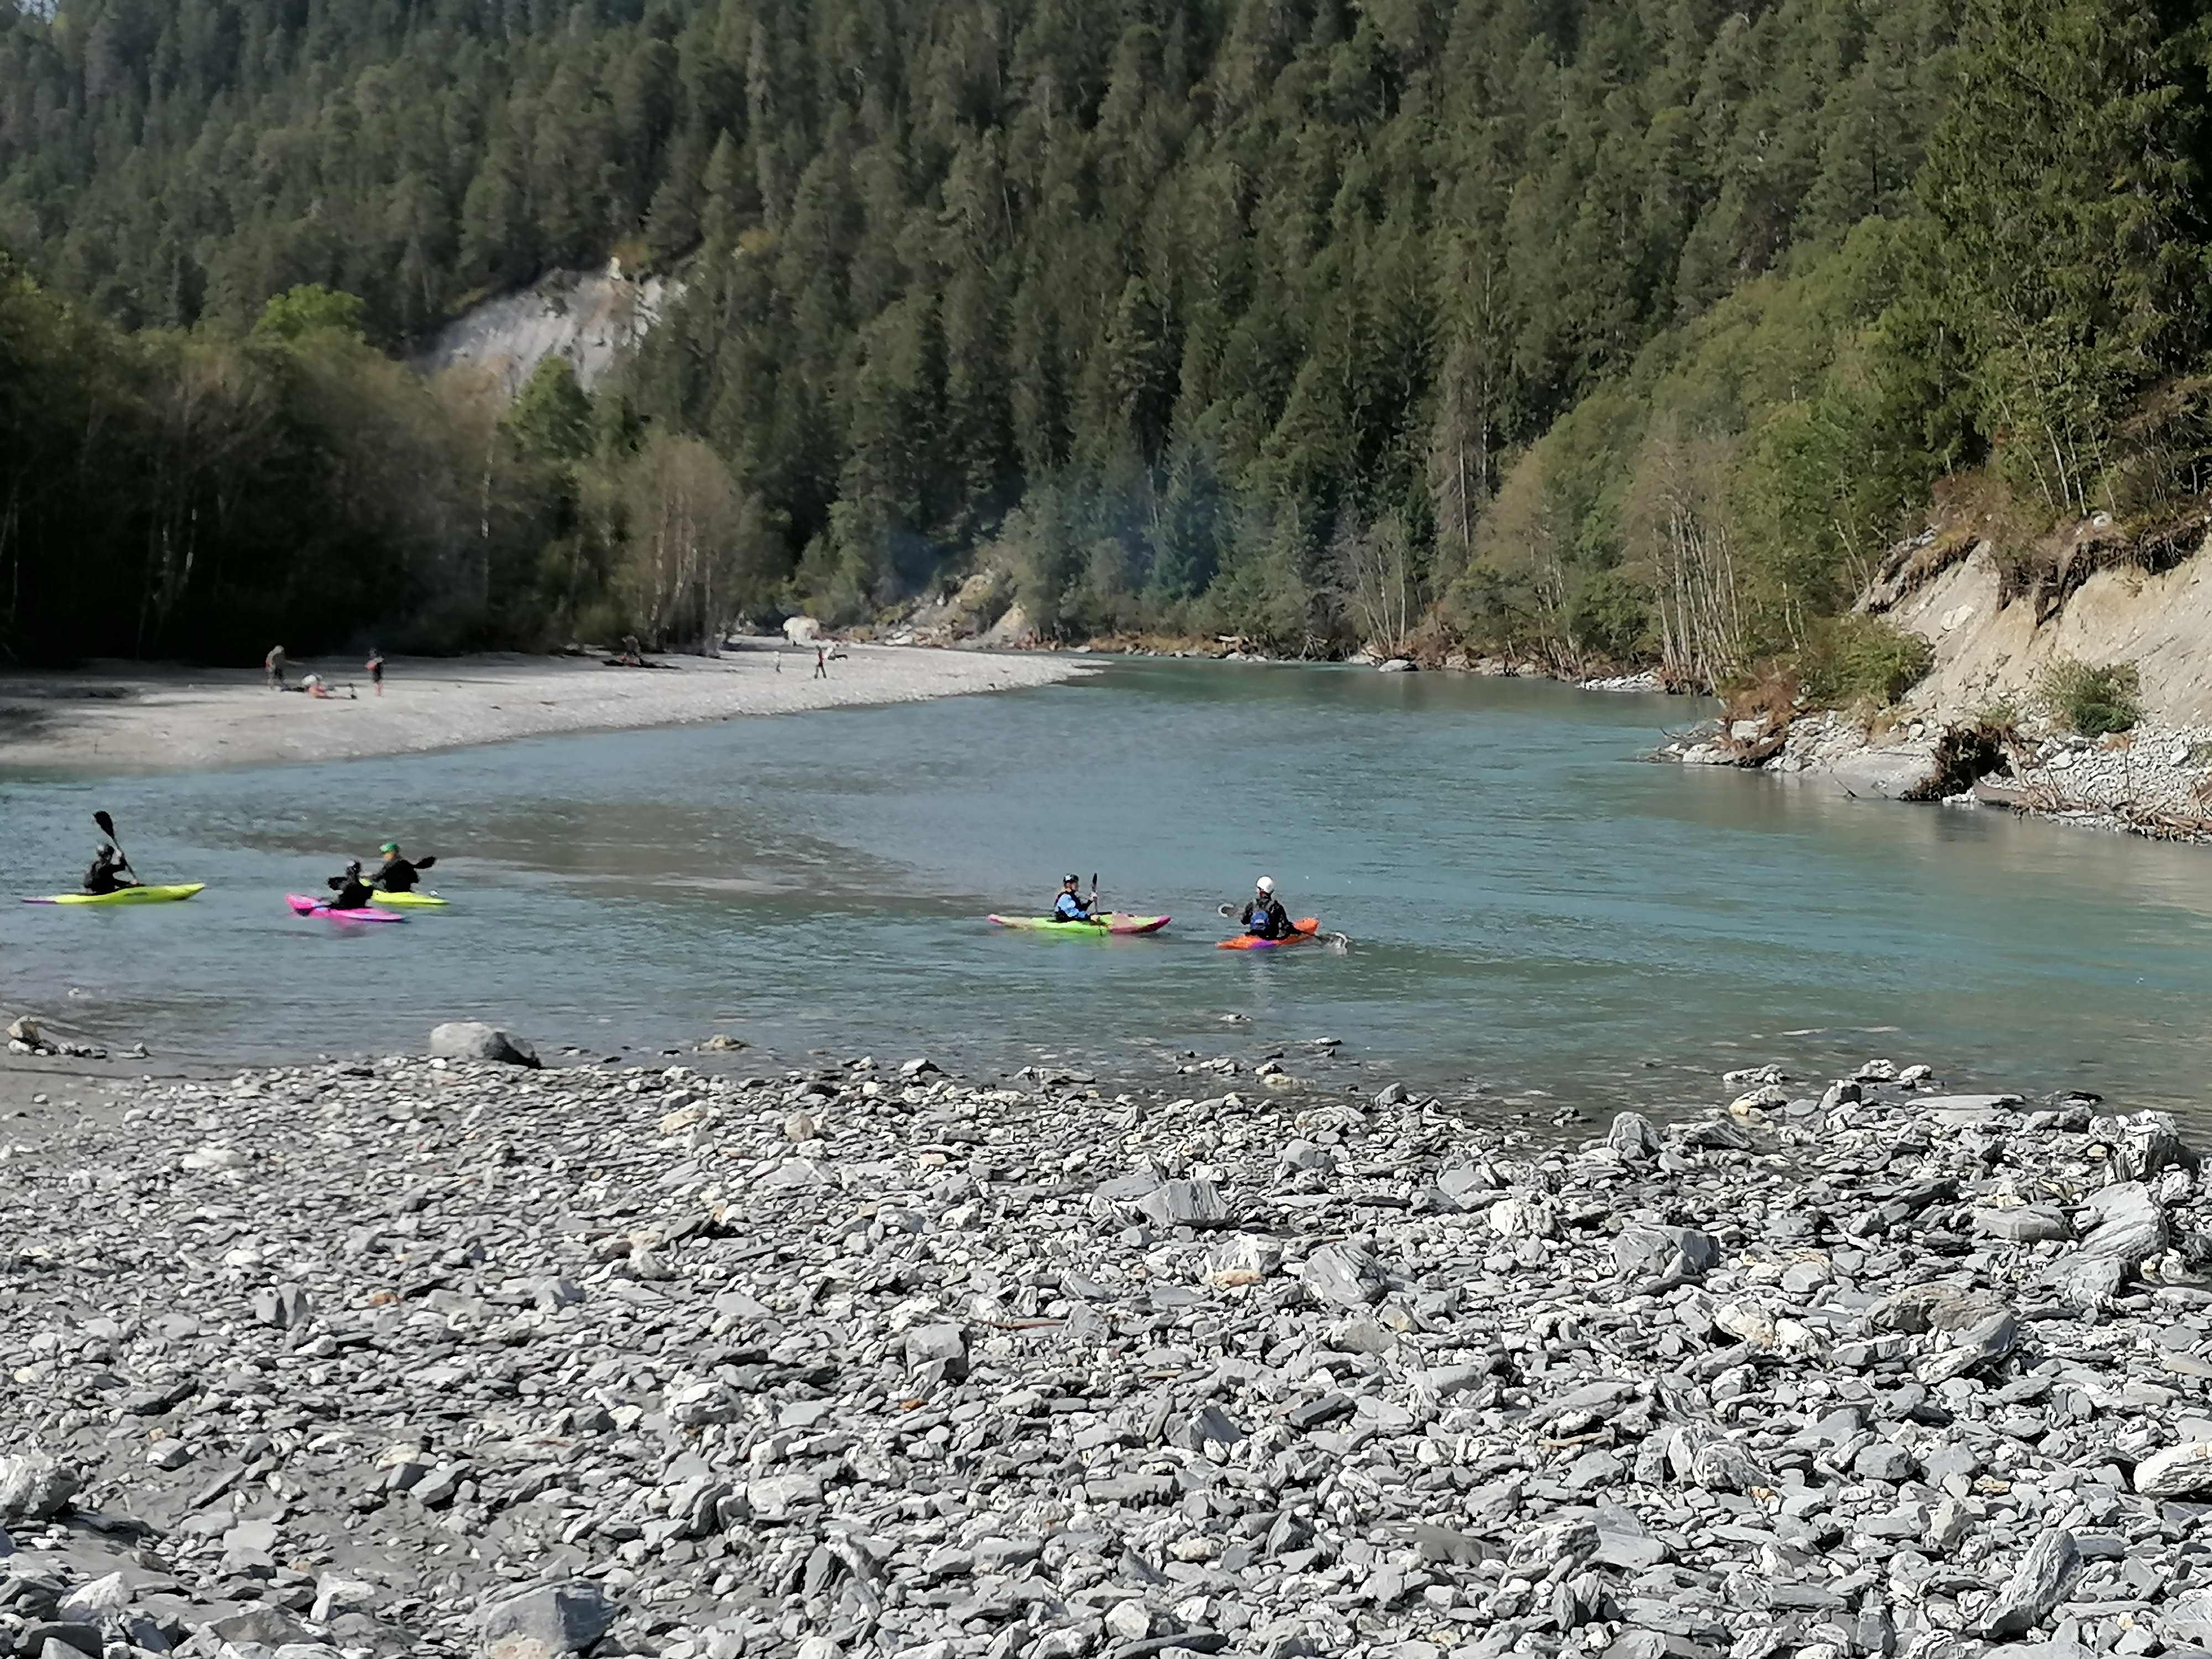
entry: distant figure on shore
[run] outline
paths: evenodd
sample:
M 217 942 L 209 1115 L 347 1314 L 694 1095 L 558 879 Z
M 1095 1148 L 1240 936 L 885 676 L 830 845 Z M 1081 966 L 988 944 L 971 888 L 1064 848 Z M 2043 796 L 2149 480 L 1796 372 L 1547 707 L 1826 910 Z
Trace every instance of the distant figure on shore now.
M 335 697 L 335 693 L 319 674 L 311 672 L 303 677 L 300 689 L 313 698 L 328 700 Z M 348 690 L 349 698 L 357 698 L 357 693 L 349 684 Z
M 372 646 L 369 652 L 366 665 L 376 696 L 382 696 L 385 661 L 380 651 Z
M 264 659 L 268 689 L 286 690 L 286 651 L 281 644 L 273 647 Z
M 825 648 L 821 643 L 817 642 L 817 659 L 814 678 L 823 679 L 828 678 L 826 664 L 827 659 Z
M 128 863 L 112 844 L 103 843 L 98 848 L 94 862 L 86 872 L 83 884 L 85 892 L 89 895 L 104 895 L 138 885 L 134 877 L 126 877 L 122 872 L 129 869 Z

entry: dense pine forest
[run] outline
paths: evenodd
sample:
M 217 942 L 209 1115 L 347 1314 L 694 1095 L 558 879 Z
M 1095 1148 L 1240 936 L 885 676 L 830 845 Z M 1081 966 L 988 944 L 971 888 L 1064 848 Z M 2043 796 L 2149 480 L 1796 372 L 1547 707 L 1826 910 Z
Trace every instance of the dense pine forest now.
M 2183 0 L 64 0 L 53 10 L 0 0 L 0 647 L 20 658 L 110 651 L 256 659 L 265 646 L 540 644 L 631 630 L 676 645 L 787 608 L 856 623 L 992 568 L 1048 639 L 1144 631 L 1242 635 L 1280 651 L 1492 649 L 1565 668 L 1651 662 L 1682 684 L 1717 684 L 1761 659 L 1864 656 L 1837 615 L 1892 538 L 1948 492 L 2027 550 L 2053 522 L 2100 511 L 2147 527 L 2201 511 L 2208 416 L 2207 27 Z M 683 285 L 662 325 L 590 396 L 556 362 L 522 391 L 402 367 L 409 346 L 478 297 L 610 257 Z

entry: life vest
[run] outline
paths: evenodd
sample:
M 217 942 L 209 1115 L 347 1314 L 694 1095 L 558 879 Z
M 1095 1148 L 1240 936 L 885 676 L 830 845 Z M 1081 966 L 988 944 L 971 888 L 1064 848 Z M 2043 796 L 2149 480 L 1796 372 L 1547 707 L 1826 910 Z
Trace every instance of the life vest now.
M 1087 912 L 1080 899 L 1073 894 L 1064 891 L 1056 899 L 1054 908 L 1056 916 L 1062 921 L 1082 921 L 1087 919 Z

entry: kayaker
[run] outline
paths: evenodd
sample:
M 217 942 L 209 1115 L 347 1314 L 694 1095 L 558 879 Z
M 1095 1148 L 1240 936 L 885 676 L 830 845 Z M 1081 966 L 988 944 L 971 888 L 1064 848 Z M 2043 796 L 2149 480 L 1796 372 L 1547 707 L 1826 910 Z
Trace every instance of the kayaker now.
M 1091 912 L 1097 901 L 1097 893 L 1095 885 L 1087 901 L 1079 895 L 1079 878 L 1071 873 L 1064 878 L 1061 890 L 1053 905 L 1053 920 L 1062 922 L 1083 922 L 1091 920 Z
M 335 895 L 329 902 L 329 908 L 339 910 L 364 908 L 369 907 L 373 890 L 362 880 L 362 864 L 358 860 L 349 862 L 343 876 L 329 878 L 327 884 Z
M 1255 898 L 1243 908 L 1239 919 L 1247 933 L 1264 939 L 1277 939 L 1285 937 L 1291 931 L 1290 921 L 1284 906 L 1275 894 L 1275 884 L 1272 878 L 1264 875 L 1258 878 Z
M 417 866 L 402 856 L 398 842 L 388 841 L 380 845 L 381 865 L 371 884 L 376 889 L 390 894 L 413 891 L 420 878 Z
M 134 876 L 127 877 L 121 872 L 129 870 L 128 863 L 112 844 L 102 843 L 98 849 L 94 861 L 86 872 L 83 883 L 85 893 L 94 896 L 104 895 L 139 885 Z

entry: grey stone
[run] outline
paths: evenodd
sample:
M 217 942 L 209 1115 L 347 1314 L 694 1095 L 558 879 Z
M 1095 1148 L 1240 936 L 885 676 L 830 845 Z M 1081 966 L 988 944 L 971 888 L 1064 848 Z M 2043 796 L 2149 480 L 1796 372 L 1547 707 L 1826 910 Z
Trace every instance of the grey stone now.
M 969 1364 L 967 1340 L 963 1328 L 956 1324 L 943 1322 L 917 1328 L 906 1334 L 904 1352 L 909 1372 L 925 1372 L 945 1380 L 957 1381 L 966 1376 Z
M 2166 1248 L 2171 1234 L 2162 1206 L 2142 1182 L 2124 1182 L 2104 1188 L 2092 1196 L 2087 1207 L 2089 1224 L 2079 1244 L 2049 1267 L 2043 1281 L 2071 1304 L 2085 1310 L 2100 1311 L 2109 1309 L 2126 1282 L 2142 1264 Z
M 75 1469 L 36 1449 L 0 1456 L 0 1520 L 37 1522 L 49 1519 L 65 1509 L 82 1483 Z
M 587 1652 L 611 1629 L 618 1611 L 597 1586 L 583 1583 L 542 1585 L 489 1604 L 479 1615 L 480 1628 L 487 1644 L 517 1637 L 538 1642 L 551 1654 Z
M 2030 1243 L 2071 1239 L 2072 1229 L 2063 1212 L 2053 1205 L 2031 1204 L 1976 1210 L 1972 1217 L 1975 1231 L 1984 1236 L 2014 1243 Z
M 1607 1144 L 1612 1150 L 1630 1159 L 1640 1161 L 1656 1158 L 1663 1144 L 1657 1131 L 1647 1118 L 1634 1112 L 1623 1112 L 1616 1115 L 1607 1133 Z
M 2160 1498 L 2182 1497 L 2212 1487 L 2212 1441 L 2198 1441 L 2162 1449 L 2139 1462 L 2134 1472 L 2135 1491 L 2146 1496 Z
M 1232 1219 L 1230 1206 L 1212 1182 L 1203 1180 L 1170 1180 L 1144 1195 L 1134 1206 L 1139 1212 L 1163 1226 L 1214 1227 L 1225 1224 Z
M 2040 1625 L 2072 1588 L 2082 1571 L 2083 1565 L 2071 1533 L 2059 1527 L 2045 1529 L 2006 1582 L 1984 1617 L 1984 1634 L 1987 1639 L 2000 1640 L 2021 1635 Z
M 1385 1287 L 1384 1274 L 1370 1253 L 1348 1243 L 1341 1245 L 1327 1245 L 1314 1252 L 1300 1267 L 1299 1278 L 1308 1292 L 1321 1301 L 1342 1306 L 1360 1307 L 1369 1305 L 1380 1299 Z
M 447 1022 L 434 1027 L 429 1039 L 432 1057 L 476 1062 L 509 1064 L 536 1069 L 541 1063 L 530 1043 L 485 1022 Z

